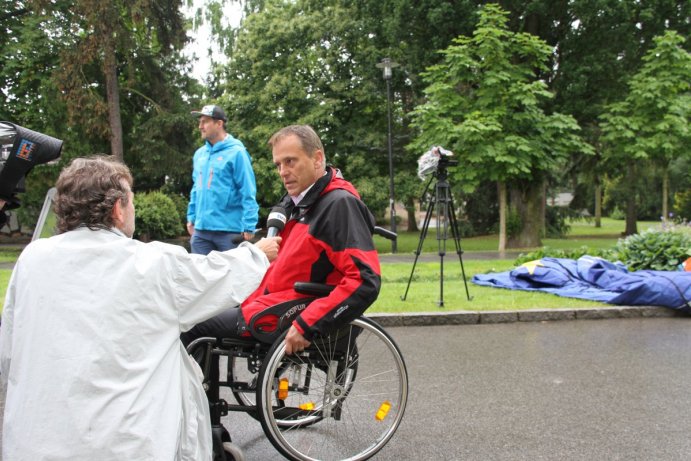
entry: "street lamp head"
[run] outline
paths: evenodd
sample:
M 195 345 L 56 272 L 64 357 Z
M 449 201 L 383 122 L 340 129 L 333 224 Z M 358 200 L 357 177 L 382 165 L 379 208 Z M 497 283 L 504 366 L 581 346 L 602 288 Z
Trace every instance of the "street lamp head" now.
M 383 58 L 381 62 L 375 66 L 383 69 L 383 76 L 384 80 L 390 80 L 392 76 L 392 69 L 399 66 L 399 64 L 389 58 Z

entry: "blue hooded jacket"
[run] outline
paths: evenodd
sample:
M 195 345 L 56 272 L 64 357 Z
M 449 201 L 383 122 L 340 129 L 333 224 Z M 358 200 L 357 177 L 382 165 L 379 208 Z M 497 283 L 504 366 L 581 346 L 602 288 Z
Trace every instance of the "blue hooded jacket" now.
M 194 225 L 195 229 L 211 231 L 244 232 L 254 233 L 257 225 L 259 207 L 256 201 L 256 183 L 250 156 L 242 142 L 228 134 L 225 139 L 212 145 L 208 141 L 195 152 L 193 159 L 193 185 L 187 212 L 187 220 Z

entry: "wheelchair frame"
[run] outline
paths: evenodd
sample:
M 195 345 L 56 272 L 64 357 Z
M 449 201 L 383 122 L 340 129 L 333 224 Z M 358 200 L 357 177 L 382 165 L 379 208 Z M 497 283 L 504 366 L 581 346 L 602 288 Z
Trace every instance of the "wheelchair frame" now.
M 364 460 L 374 455 L 389 441 L 400 424 L 407 402 L 408 386 L 407 369 L 398 346 L 383 328 L 370 319 L 359 317 L 327 336 L 315 338 L 310 347 L 293 355 L 285 355 L 284 332 L 270 345 L 252 338 L 235 339 L 199 338 L 188 346 L 188 353 L 198 357 L 202 353 L 201 363 L 204 374 L 204 385 L 210 405 L 215 461 L 244 461 L 243 453 L 231 443 L 220 419 L 232 411 L 246 412 L 259 421 L 268 439 L 281 454 L 292 460 Z M 230 389 L 237 403 L 229 403 L 219 396 L 222 386 Z M 225 381 L 220 380 L 220 358 L 228 357 Z

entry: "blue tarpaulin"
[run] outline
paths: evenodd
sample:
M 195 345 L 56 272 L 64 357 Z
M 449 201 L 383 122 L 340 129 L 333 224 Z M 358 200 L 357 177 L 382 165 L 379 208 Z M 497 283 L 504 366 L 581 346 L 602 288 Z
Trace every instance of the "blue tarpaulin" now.
M 474 275 L 471 282 L 480 285 L 519 290 L 549 292 L 560 296 L 592 300 L 619 305 L 650 305 L 667 307 L 691 313 L 691 272 L 642 270 L 630 272 L 624 265 L 599 258 L 585 255 L 577 260 L 560 258 L 544 258 L 526 263 L 513 270 L 499 273 L 482 274 Z

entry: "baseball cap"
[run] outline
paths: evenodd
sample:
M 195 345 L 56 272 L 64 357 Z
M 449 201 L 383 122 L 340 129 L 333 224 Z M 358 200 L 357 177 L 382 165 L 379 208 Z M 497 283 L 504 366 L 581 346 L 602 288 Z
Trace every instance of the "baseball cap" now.
M 205 105 L 201 110 L 197 111 L 192 111 L 191 114 L 196 116 L 200 116 L 204 115 L 210 117 L 214 119 L 221 120 L 225 122 L 227 121 L 225 112 L 219 106 L 213 105 Z

